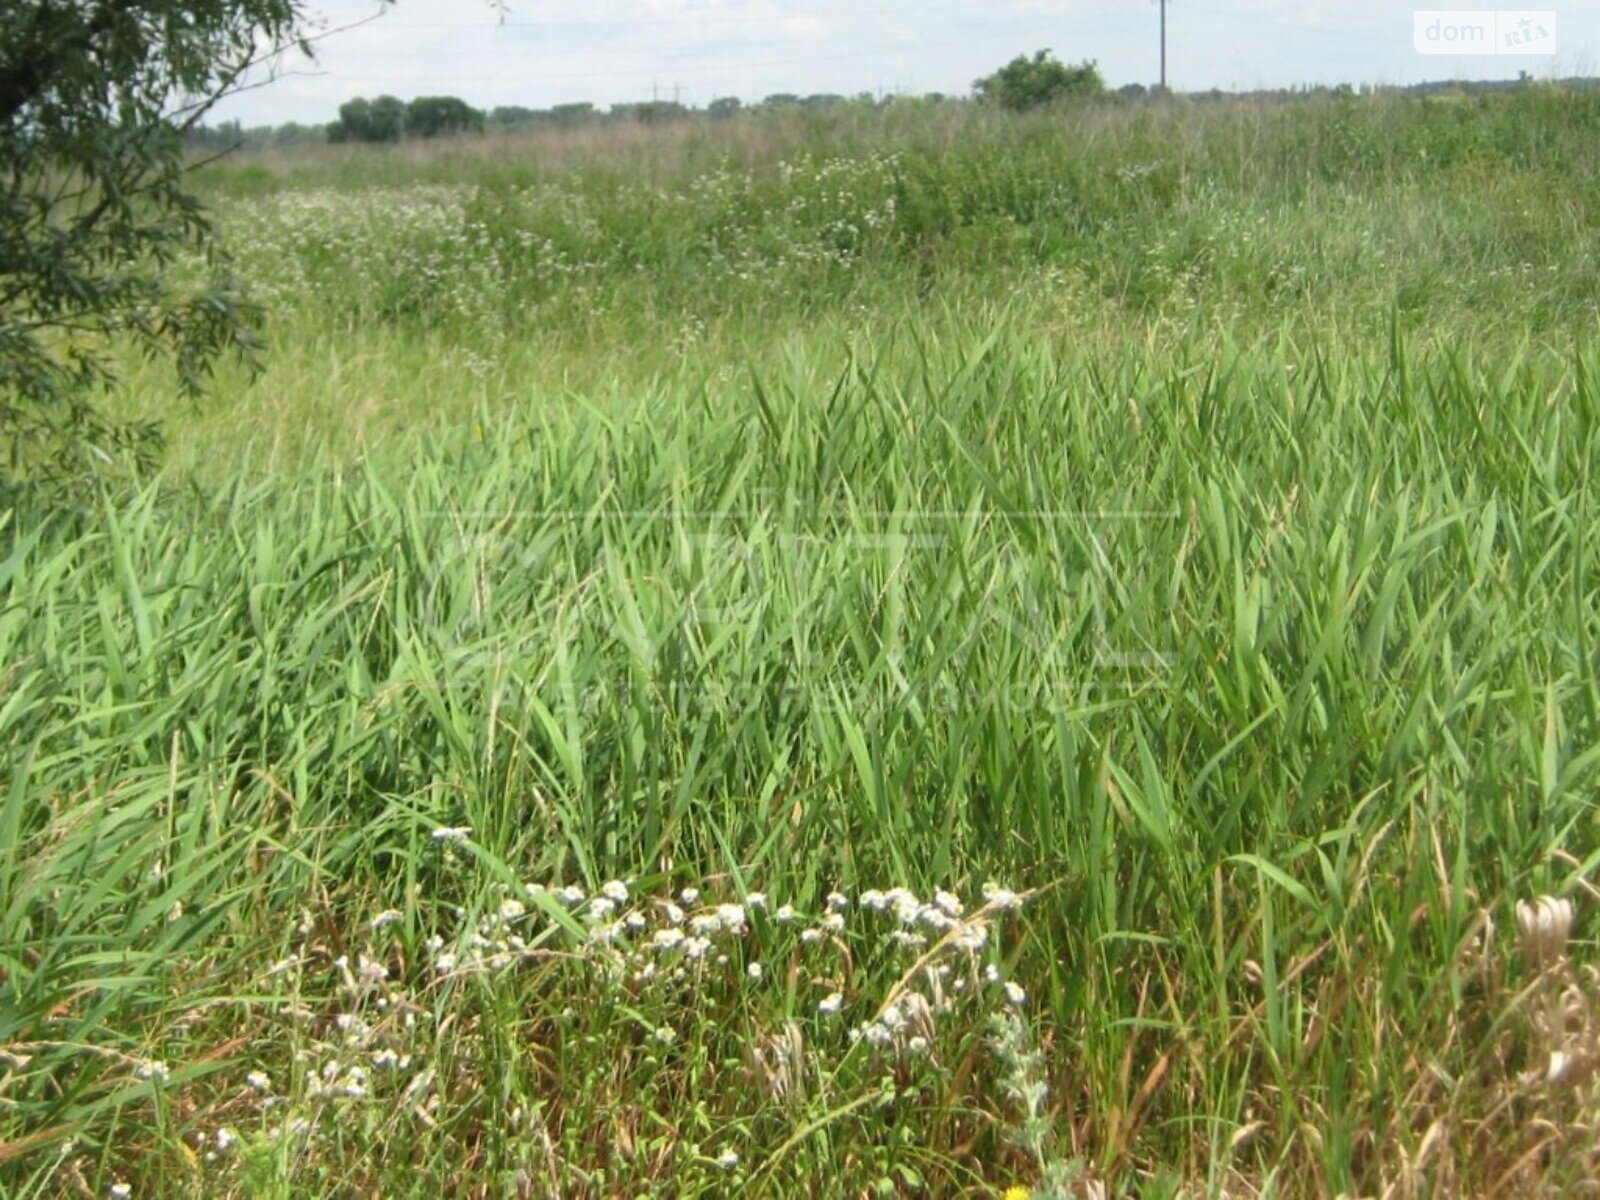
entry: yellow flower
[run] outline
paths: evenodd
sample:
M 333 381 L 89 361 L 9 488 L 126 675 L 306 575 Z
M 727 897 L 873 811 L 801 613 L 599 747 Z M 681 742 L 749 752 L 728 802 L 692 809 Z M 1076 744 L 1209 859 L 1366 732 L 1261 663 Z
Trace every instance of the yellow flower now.
M 1007 1188 L 1003 1195 L 1001 1200 L 1029 1200 L 1030 1193 L 1028 1188 L 1018 1185 Z

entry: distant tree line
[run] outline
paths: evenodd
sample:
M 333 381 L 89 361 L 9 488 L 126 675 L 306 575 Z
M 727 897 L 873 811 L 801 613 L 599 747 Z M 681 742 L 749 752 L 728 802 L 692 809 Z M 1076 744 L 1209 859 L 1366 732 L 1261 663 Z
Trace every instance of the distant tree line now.
M 326 126 L 294 124 L 243 129 L 237 121 L 191 129 L 186 138 L 197 150 L 262 149 L 320 143 L 394 143 L 403 139 L 577 128 L 625 123 L 659 125 L 695 119 L 728 120 L 744 115 L 786 112 L 873 111 L 890 107 L 986 104 L 1010 111 L 1029 111 L 1089 100 L 1111 103 L 1133 103 L 1160 98 L 1160 89 L 1135 83 L 1108 90 L 1095 62 L 1063 63 L 1044 50 L 1019 57 L 973 84 L 972 100 L 933 92 L 919 96 L 774 93 L 753 104 L 732 96 L 718 98 L 699 108 L 674 101 L 656 99 L 601 108 L 591 103 L 566 103 L 547 108 L 502 105 L 483 112 L 454 96 L 425 96 L 406 102 L 392 96 L 353 99 L 340 107 L 338 120 Z M 1381 93 L 1423 95 L 1445 92 L 1478 93 L 1532 86 L 1526 74 L 1521 80 L 1455 81 L 1394 87 L 1308 85 L 1243 93 L 1212 90 L 1183 95 L 1187 102 L 1219 101 L 1224 99 L 1281 100 L 1311 96 L 1354 97 Z M 1560 81 L 1567 86 L 1595 86 L 1596 80 L 1574 79 Z
M 621 122 L 633 122 L 650 125 L 697 118 L 728 119 L 742 114 L 792 110 L 815 111 L 844 108 L 874 109 L 911 100 L 938 102 L 948 99 L 936 93 L 925 97 L 877 97 L 867 92 L 851 97 L 830 93 L 805 95 L 778 93 L 750 105 L 736 97 L 720 97 L 699 108 L 676 101 L 657 100 L 615 104 L 605 111 L 590 103 L 573 103 L 542 109 L 514 106 L 496 107 L 488 112 L 486 125 L 492 131 L 517 132 L 543 128 L 565 128 Z
M 328 125 L 294 124 L 245 128 L 236 121 L 194 128 L 187 139 L 192 147 L 203 150 L 286 148 L 322 142 L 384 144 L 408 139 L 483 133 L 509 133 L 627 123 L 654 125 L 700 118 L 723 120 L 741 115 L 789 111 L 816 112 L 841 109 L 874 110 L 893 105 L 962 103 L 959 99 L 936 93 L 921 96 L 858 94 L 852 97 L 829 93 L 802 95 L 779 92 L 751 105 L 736 97 L 716 98 L 702 109 L 676 101 L 658 100 L 615 104 L 605 110 L 591 103 L 569 103 L 541 109 L 522 106 L 499 106 L 484 112 L 455 97 L 420 97 L 408 103 L 392 96 L 353 99 L 340 107 L 338 120 Z
M 484 114 L 459 98 L 451 96 L 421 96 L 406 103 L 392 96 L 384 95 L 371 100 L 359 97 L 345 103 L 339 110 L 339 119 L 327 128 L 327 139 L 331 142 L 389 143 L 400 141 L 402 137 L 427 138 L 482 132 L 486 123 Z

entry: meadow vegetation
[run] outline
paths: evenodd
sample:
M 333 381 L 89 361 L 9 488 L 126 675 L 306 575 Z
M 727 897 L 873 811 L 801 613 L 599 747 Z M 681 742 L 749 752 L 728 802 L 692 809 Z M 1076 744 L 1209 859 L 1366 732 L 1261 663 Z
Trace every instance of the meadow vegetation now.
M 876 113 L 751 115 L 701 125 L 262 154 L 206 167 L 200 184 L 266 317 L 264 373 L 223 376 L 201 406 L 177 399 L 165 370 L 129 354 L 112 412 L 166 425 L 166 467 L 71 511 L 19 497 L 0 518 L 0 1190 L 7 1196 L 1001 1196 L 1426 1196 L 1580 1194 L 1600 1172 L 1600 991 L 1593 946 L 1600 738 L 1600 553 L 1592 477 L 1600 461 L 1600 95 L 1535 88 L 1485 99 L 1109 105 L 1027 115 L 904 103 Z

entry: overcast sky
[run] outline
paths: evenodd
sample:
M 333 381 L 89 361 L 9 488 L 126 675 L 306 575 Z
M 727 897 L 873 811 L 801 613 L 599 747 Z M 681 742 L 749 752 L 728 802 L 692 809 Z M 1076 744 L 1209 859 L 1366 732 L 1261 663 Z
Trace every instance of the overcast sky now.
M 359 95 L 456 94 L 479 108 L 589 101 L 601 106 L 660 97 L 698 105 L 727 94 L 751 101 L 773 93 L 968 92 L 973 80 L 1018 54 L 1048 47 L 1065 60 L 1096 59 L 1110 85 L 1155 82 L 1158 71 L 1158 0 L 509 0 L 503 22 L 488 0 L 401 0 L 374 20 L 323 39 L 316 64 L 292 63 L 285 77 L 227 102 L 212 119 L 238 118 L 246 124 L 329 121 L 344 100 Z M 1338 82 L 1399 84 L 1441 79 L 1600 73 L 1600 0 L 1556 5 L 1556 56 L 1423 56 L 1413 49 L 1413 11 L 1449 0 L 1170 0 L 1169 81 L 1177 90 L 1240 89 Z M 379 12 L 373 0 L 314 0 L 311 11 L 333 28 Z M 1454 0 L 1461 9 L 1489 7 L 1471 0 Z

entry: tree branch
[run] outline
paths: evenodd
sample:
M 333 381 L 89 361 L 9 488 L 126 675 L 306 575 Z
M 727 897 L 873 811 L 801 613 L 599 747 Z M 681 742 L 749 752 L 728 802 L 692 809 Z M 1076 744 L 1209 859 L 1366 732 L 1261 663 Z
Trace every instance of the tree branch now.
M 42 95 L 63 64 L 71 57 L 89 52 L 99 37 L 111 29 L 116 20 L 134 8 L 134 0 L 104 0 L 88 23 L 78 24 L 70 14 L 44 7 L 36 10 L 35 23 L 38 28 L 30 44 L 24 43 L 16 63 L 0 71 L 0 124 L 11 124 L 19 112 Z M 49 27 L 52 19 L 60 17 L 74 23 L 55 37 Z

